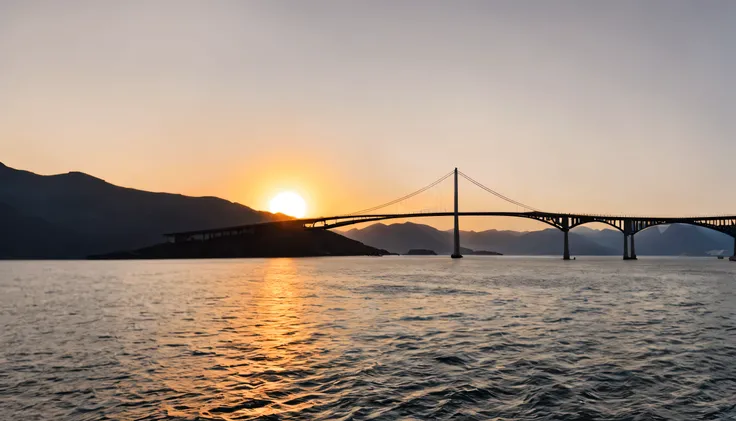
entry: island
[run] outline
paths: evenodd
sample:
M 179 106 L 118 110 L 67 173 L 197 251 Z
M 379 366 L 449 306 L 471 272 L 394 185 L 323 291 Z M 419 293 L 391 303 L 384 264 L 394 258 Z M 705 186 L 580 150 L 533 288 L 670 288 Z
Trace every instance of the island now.
M 469 254 L 474 255 L 482 255 L 499 256 L 504 255 L 501 253 L 493 251 L 481 250 L 476 250 L 478 251 L 473 251 Z
M 411 249 L 405 254 L 408 255 L 438 255 L 435 251 L 427 249 Z

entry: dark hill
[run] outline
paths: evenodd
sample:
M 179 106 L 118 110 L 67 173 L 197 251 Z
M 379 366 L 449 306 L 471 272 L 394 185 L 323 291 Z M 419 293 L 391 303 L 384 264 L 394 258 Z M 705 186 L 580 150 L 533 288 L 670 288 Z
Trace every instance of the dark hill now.
M 26 259 L 52 257 L 63 255 L 69 250 L 78 247 L 80 240 L 75 233 L 67 231 L 53 225 L 41 218 L 23 214 L 13 207 L 5 203 L 0 203 L 0 259 L 14 258 L 19 259 Z
M 379 250 L 330 231 L 322 230 L 305 230 L 300 226 L 290 226 L 286 224 L 270 224 L 263 226 L 257 226 L 252 233 L 237 236 L 216 238 L 205 241 L 190 241 L 179 243 L 165 243 L 129 252 L 119 252 L 103 255 L 91 256 L 92 259 L 158 259 L 181 258 L 228 258 L 251 257 L 292 257 L 369 255 L 376 256 L 388 254 L 385 250 Z
M 214 197 L 192 197 L 175 194 L 150 192 L 116 186 L 105 181 L 79 172 L 47 176 L 16 170 L 0 164 L 0 202 L 5 204 L 5 214 L 10 215 L 0 226 L 5 234 L 0 241 L 0 256 L 7 258 L 80 258 L 92 254 L 143 247 L 160 242 L 162 233 L 248 224 L 280 219 L 285 217 L 257 211 L 245 206 Z

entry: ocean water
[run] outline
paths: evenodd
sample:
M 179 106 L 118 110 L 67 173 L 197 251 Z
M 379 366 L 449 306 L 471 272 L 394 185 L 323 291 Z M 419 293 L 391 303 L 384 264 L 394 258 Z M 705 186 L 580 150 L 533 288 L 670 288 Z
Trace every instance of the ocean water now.
M 188 261 L 60 262 L 0 262 L 0 419 L 5 420 L 241 420 L 254 419 L 363 420 L 520 419 L 549 420 L 736 420 L 736 263 L 711 259 L 645 259 L 629 263 L 612 258 L 590 258 L 567 262 L 554 258 L 470 257 L 460 260 L 426 257 L 264 259 Z

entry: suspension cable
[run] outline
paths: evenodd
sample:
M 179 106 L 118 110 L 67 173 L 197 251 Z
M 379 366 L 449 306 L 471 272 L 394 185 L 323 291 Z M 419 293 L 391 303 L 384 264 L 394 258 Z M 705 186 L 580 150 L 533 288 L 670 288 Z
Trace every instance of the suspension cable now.
M 454 170 L 453 170 L 435 181 L 424 187 L 416 191 L 386 203 L 373 207 L 361 210 L 347 214 L 347 216 L 355 215 L 360 214 L 366 214 L 392 205 L 411 198 L 437 185 L 449 177 L 454 174 Z
M 538 212 L 543 212 L 540 210 L 522 203 L 517 201 L 510 198 L 487 187 L 481 183 L 473 179 L 469 176 L 460 171 L 457 172 L 467 180 L 484 190 L 505 201 L 516 205 L 521 207 L 527 210 Z

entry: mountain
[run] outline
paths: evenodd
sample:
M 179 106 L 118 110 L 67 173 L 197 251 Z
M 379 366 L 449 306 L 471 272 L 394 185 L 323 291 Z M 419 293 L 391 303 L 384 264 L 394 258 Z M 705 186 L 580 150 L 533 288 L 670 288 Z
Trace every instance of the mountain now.
M 5 203 L 0 202 L 0 258 L 11 258 L 28 259 L 40 256 L 61 256 L 68 250 L 73 249 L 79 245 L 79 239 L 74 233 L 55 226 L 40 218 L 23 214 L 13 207 Z
M 387 225 L 380 223 L 368 226 L 362 229 L 352 229 L 343 233 L 344 236 L 380 249 L 384 249 L 394 253 L 406 253 L 412 249 L 428 249 L 440 254 L 450 254 L 452 250 L 451 235 L 427 225 L 406 222 L 398 224 Z
M 635 236 L 636 249 L 637 255 L 649 255 L 672 256 L 680 255 L 701 256 L 719 254 L 732 255 L 733 249 L 733 238 L 725 234 L 716 231 L 701 227 L 682 224 L 672 224 L 652 227 L 639 232 Z M 603 246 L 616 250 L 616 254 L 623 254 L 623 237 L 621 232 L 612 229 L 596 230 L 585 227 L 578 227 L 571 231 L 581 234 Z
M 571 230 L 571 232 L 585 237 L 607 247 L 610 247 L 618 251 L 619 247 L 623 251 L 623 237 L 621 232 L 617 230 L 608 228 L 599 230 L 590 228 L 586 226 L 579 226 Z
M 636 235 L 636 253 L 642 255 L 686 255 L 697 256 L 709 254 L 713 250 L 726 250 L 726 255 L 730 255 L 733 247 L 733 240 L 730 236 L 711 230 L 695 226 L 679 224 L 667 225 L 664 230 L 650 229 L 645 230 Z
M 0 254 L 0 258 L 80 258 L 88 255 L 139 248 L 160 242 L 162 233 L 198 229 L 203 229 L 262 222 L 287 218 L 286 216 L 257 211 L 245 206 L 214 197 L 192 197 L 175 194 L 150 192 L 117 186 L 95 177 L 79 172 L 47 176 L 10 168 L 0 163 Z
M 352 229 L 343 233 L 347 237 L 375 247 L 397 253 L 405 253 L 411 249 L 429 249 L 441 254 L 450 254 L 452 250 L 452 233 L 448 231 L 441 231 L 426 225 L 407 222 L 407 223 L 386 225 L 379 223 L 360 229 Z M 480 232 L 461 231 L 461 246 L 477 250 L 487 250 L 514 255 L 549 255 L 562 254 L 563 242 L 563 233 L 555 229 L 549 229 L 541 231 L 523 232 L 488 230 Z M 614 254 L 615 250 L 610 249 L 576 233 L 570 233 L 571 253 L 579 255 L 599 255 Z
M 640 232 L 635 237 L 637 255 L 685 255 L 702 256 L 713 254 L 731 255 L 733 251 L 733 238 L 706 228 L 679 224 L 667 226 L 653 227 Z M 343 234 L 348 237 L 372 246 L 398 253 L 405 253 L 410 249 L 430 249 L 442 254 L 449 254 L 452 249 L 452 232 L 436 230 L 430 226 L 412 223 L 390 224 L 376 224 L 360 229 L 352 229 Z M 475 250 L 490 250 L 509 255 L 561 255 L 563 246 L 563 233 L 556 229 L 551 228 L 539 231 L 523 232 L 490 230 L 477 232 L 473 231 L 461 231 L 461 246 Z M 571 255 L 623 255 L 623 236 L 620 231 L 612 229 L 597 230 L 586 227 L 577 227 L 569 233 Z

